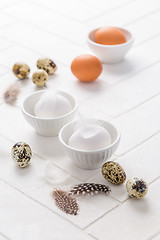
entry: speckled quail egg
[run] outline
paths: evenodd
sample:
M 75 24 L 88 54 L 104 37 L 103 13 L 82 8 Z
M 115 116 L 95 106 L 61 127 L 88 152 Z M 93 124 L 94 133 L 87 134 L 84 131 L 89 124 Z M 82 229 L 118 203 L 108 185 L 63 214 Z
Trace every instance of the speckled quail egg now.
M 48 79 L 48 74 L 43 70 L 38 70 L 34 72 L 32 76 L 32 80 L 34 84 L 35 83 L 38 87 L 39 85 L 39 87 L 44 86 Z
M 22 62 L 18 62 L 16 63 L 15 63 L 12 69 L 13 74 L 20 79 L 24 79 L 27 78 L 30 72 L 30 69 L 28 65 Z
M 56 72 L 57 68 L 56 64 L 50 59 L 48 58 L 42 58 L 38 59 L 37 63 L 37 67 L 38 69 L 42 69 L 46 71 L 49 75 L 54 74 Z
M 29 163 L 31 159 L 32 155 L 32 152 L 30 147 L 27 143 L 23 142 L 18 142 L 12 147 L 11 154 L 12 158 L 17 165 L 21 167 L 26 167 Z
M 129 179 L 126 184 L 126 189 L 128 193 L 131 196 L 129 197 L 133 197 L 139 199 L 145 196 L 148 191 L 148 187 L 145 181 L 139 178 L 131 178 L 133 179 Z
M 103 177 L 108 181 L 114 184 L 118 185 L 124 183 L 126 179 L 126 174 L 124 170 L 118 163 L 112 161 L 108 161 L 110 162 L 107 162 L 103 165 L 101 170 L 102 172 Z

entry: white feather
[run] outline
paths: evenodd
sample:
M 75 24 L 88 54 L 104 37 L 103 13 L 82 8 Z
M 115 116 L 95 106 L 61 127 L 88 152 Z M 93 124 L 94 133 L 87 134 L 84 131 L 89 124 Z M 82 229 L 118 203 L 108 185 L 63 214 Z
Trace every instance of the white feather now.
M 17 83 L 10 85 L 5 91 L 3 96 L 6 102 L 9 103 L 13 102 L 18 99 L 17 98 L 17 97 L 20 90 L 20 83 Z

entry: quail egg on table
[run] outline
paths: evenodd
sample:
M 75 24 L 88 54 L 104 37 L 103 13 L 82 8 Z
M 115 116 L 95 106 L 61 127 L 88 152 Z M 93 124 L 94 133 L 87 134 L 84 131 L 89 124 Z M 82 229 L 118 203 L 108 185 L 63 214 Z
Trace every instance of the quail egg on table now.
M 139 178 L 131 178 L 133 179 L 129 179 L 126 184 L 126 189 L 128 193 L 131 196 L 129 197 L 133 197 L 139 199 L 143 197 L 147 194 L 148 190 L 148 187 L 145 181 Z
M 39 85 L 39 87 L 44 86 L 48 79 L 48 74 L 43 70 L 38 70 L 34 72 L 32 76 L 32 80 L 34 84 L 35 83 L 38 87 Z
M 29 163 L 31 159 L 32 155 L 32 151 L 30 147 L 27 143 L 23 142 L 18 142 L 12 147 L 11 154 L 12 158 L 17 165 L 21 167 L 26 167 Z
M 126 174 L 124 170 L 118 163 L 111 161 L 107 162 L 102 166 L 102 174 L 105 179 L 110 182 L 117 185 L 124 183 L 126 179 Z
M 56 64 L 50 59 L 48 58 L 42 58 L 38 59 L 37 63 L 37 67 L 38 69 L 42 69 L 46 71 L 49 75 L 54 74 L 56 72 L 57 68 Z
M 24 79 L 27 78 L 30 72 L 30 69 L 28 65 L 22 62 L 18 62 L 16 63 L 15 63 L 12 69 L 13 74 L 20 79 Z

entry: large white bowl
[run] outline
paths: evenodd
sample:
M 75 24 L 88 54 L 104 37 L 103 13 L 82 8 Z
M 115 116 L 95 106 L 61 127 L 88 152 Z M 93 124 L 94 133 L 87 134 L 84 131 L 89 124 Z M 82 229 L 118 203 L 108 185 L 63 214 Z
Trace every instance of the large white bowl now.
M 87 39 L 88 44 L 91 49 L 100 60 L 104 63 L 115 63 L 119 62 L 123 60 L 126 53 L 128 52 L 132 45 L 134 41 L 134 37 L 132 33 L 125 29 L 116 27 L 118 29 L 124 34 L 127 40 L 127 42 L 122 44 L 114 45 L 107 45 L 99 44 L 95 42 L 95 35 L 96 31 L 100 28 L 95 29 L 88 34 Z
M 38 91 L 31 94 L 24 100 L 21 108 L 22 110 L 23 115 L 27 122 L 35 129 L 38 134 L 45 136 L 58 136 L 60 129 L 65 125 L 73 120 L 75 116 L 77 107 L 77 102 L 75 98 L 71 95 L 68 93 L 64 92 L 60 92 L 61 95 L 68 99 L 71 104 L 72 108 L 72 111 L 65 115 L 59 117 L 53 118 L 41 118 L 34 116 L 34 109 L 35 105 L 38 101 L 45 90 L 41 90 L 43 91 Z
M 68 145 L 68 141 L 71 136 L 74 132 L 74 127 L 77 123 L 77 121 L 69 123 L 62 128 L 59 133 L 59 139 L 61 144 L 64 151 L 73 161 L 78 167 L 85 169 L 96 169 L 101 167 L 103 163 L 107 160 L 114 154 L 118 147 L 120 142 L 120 133 L 118 129 L 112 124 L 106 121 L 102 120 L 96 120 L 96 121 L 110 133 L 112 141 L 111 145 L 105 148 L 98 150 L 94 150 L 90 151 L 74 149 Z M 89 121 L 94 123 L 95 123 L 95 120 L 91 120 Z

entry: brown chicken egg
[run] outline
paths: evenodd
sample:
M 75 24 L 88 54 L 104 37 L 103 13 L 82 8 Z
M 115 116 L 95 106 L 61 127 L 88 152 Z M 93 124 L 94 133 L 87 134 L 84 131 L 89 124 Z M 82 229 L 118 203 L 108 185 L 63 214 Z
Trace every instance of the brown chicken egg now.
M 88 54 L 83 54 L 85 55 L 81 55 L 75 58 L 71 64 L 71 70 L 75 77 L 81 81 L 88 82 L 90 82 L 95 80 L 98 78 L 102 71 L 102 64 L 100 60 L 96 57 Z
M 107 45 L 114 45 L 121 44 L 126 42 L 126 38 L 122 32 L 117 28 L 113 27 L 103 27 L 99 29 L 98 29 L 95 34 L 95 42 L 100 44 Z

